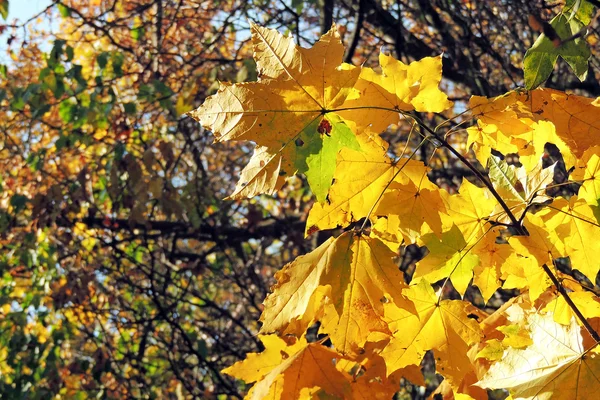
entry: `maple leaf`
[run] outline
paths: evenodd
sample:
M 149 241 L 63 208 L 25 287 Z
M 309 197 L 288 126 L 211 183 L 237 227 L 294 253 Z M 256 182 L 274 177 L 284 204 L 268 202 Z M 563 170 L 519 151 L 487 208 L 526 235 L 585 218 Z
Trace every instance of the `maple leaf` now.
M 557 48 L 553 41 L 544 34 L 540 35 L 536 41 L 526 53 L 523 60 L 523 64 L 525 83 L 526 89 L 531 89 L 535 88 L 544 82 L 550 76 L 559 57 L 563 58 L 573 70 L 581 81 L 585 80 L 588 70 L 588 61 L 591 56 L 591 51 L 586 41 L 581 38 L 577 38 L 561 43 L 559 38 L 570 38 L 584 28 L 586 24 L 582 22 L 572 14 L 571 16 L 560 13 L 549 22 L 554 30 L 560 44 Z
M 512 253 L 512 249 L 505 244 L 497 243 L 496 239 L 500 234 L 497 228 L 484 233 L 482 238 L 470 249 L 471 253 L 479 257 L 479 262 L 474 269 L 474 273 L 473 284 L 479 288 L 486 303 L 501 285 L 499 280 L 502 267 Z
M 391 215 L 377 218 L 371 229 L 371 234 L 381 240 L 393 251 L 397 251 L 404 239 L 400 230 L 401 226 L 399 216 L 395 215 Z
M 521 324 L 513 324 L 509 325 L 499 326 L 495 329 L 504 334 L 504 338 L 501 343 L 506 347 L 521 348 L 525 348 L 533 343 L 528 330 L 521 326 Z
M 546 229 L 544 221 L 540 215 L 526 214 L 524 224 L 529 232 L 529 236 L 515 236 L 508 238 L 509 244 L 517 252 L 509 257 L 503 265 L 502 271 L 509 276 L 503 287 L 507 288 L 516 287 L 529 287 L 531 300 L 535 300 L 551 283 L 540 265 L 553 265 L 553 259 L 565 256 L 565 247 L 555 231 Z M 520 282 L 512 282 L 516 278 L 520 278 Z
M 485 343 L 485 347 L 477 353 L 476 358 L 484 358 L 491 361 L 497 361 L 501 359 L 503 355 L 505 349 L 501 341 L 497 339 L 491 339 Z
M 450 108 L 452 104 L 438 87 L 441 80 L 442 64 L 442 57 L 427 57 L 407 65 L 384 53 L 380 53 L 379 60 L 382 72 L 378 73 L 370 68 L 363 67 L 358 80 L 351 93 L 341 107 L 352 110 L 339 112 L 347 120 L 354 121 L 359 129 L 368 127 L 375 132 L 382 132 L 388 125 L 399 122 L 400 116 L 399 112 L 413 110 L 427 112 L 440 112 Z
M 335 153 L 344 146 L 357 149 L 358 145 L 354 134 L 338 116 L 324 115 L 342 104 L 357 80 L 360 69 L 342 63 L 343 47 L 335 26 L 310 49 L 297 48 L 291 37 L 285 37 L 273 30 L 254 25 L 250 26 L 259 76 L 258 82 L 231 84 L 222 83 L 218 93 L 208 98 L 202 106 L 188 114 L 213 132 L 217 141 L 234 140 L 251 140 L 259 146 L 248 167 L 242 173 L 242 177 L 231 198 L 250 197 L 260 193 L 273 194 L 282 184 L 282 177 L 288 177 L 298 173 L 305 173 L 310 185 L 320 201 L 324 200 L 335 168 Z
M 504 154 L 515 153 L 519 151 L 519 147 L 513 142 L 514 138 L 525 134 L 532 130 L 531 121 L 520 117 L 521 110 L 513 107 L 517 101 L 517 94 L 514 92 L 510 92 L 504 95 L 492 98 L 487 98 L 479 96 L 472 96 L 469 103 L 470 108 L 473 115 L 477 120 L 477 126 L 472 126 L 467 129 L 468 136 L 467 143 L 467 148 L 472 148 L 480 162 L 485 165 L 491 154 L 491 150 L 494 149 Z
M 409 185 L 421 182 L 428 170 L 422 162 L 409 159 L 391 160 L 386 153 L 387 148 L 383 147 L 372 141 L 369 145 L 361 146 L 362 152 L 355 151 L 348 149 L 342 149 L 338 156 L 337 167 L 334 176 L 335 181 L 330 190 L 327 202 L 323 204 L 315 203 L 309 214 L 306 227 L 307 233 L 311 233 L 318 230 L 344 226 L 368 216 L 370 212 L 374 211 L 381 200 L 382 196 L 392 181 L 399 186 Z
M 276 274 L 277 283 L 265 301 L 265 309 L 261 317 L 263 324 L 261 332 L 283 331 L 290 326 L 300 334 L 305 330 L 305 325 L 299 327 L 293 323 L 302 317 L 309 322 L 320 316 L 322 326 L 321 330 L 329 334 L 336 349 L 342 353 L 351 353 L 363 345 L 372 331 L 387 332 L 387 326 L 383 319 L 383 298 L 394 294 L 393 301 L 408 308 L 412 307 L 399 295 L 404 285 L 403 275 L 392 260 L 395 254 L 380 240 L 348 232 L 335 239 L 332 238 L 310 253 L 299 257 Z M 325 294 L 320 304 L 310 303 L 316 292 Z M 316 291 L 321 288 L 322 292 Z
M 388 375 L 396 370 L 412 364 L 419 364 L 426 352 L 433 349 L 441 361 L 438 365 L 438 371 L 448 379 L 459 383 L 463 376 L 471 370 L 471 364 L 467 354 L 468 347 L 479 340 L 481 336 L 480 328 L 476 321 L 468 318 L 468 303 L 455 300 L 439 300 L 430 284 L 423 278 L 417 285 L 411 286 L 403 291 L 406 298 L 413 302 L 416 312 L 400 308 L 391 303 L 385 305 L 385 316 L 389 323 L 389 327 L 394 333 L 389 343 L 383 350 L 381 355 L 385 360 Z
M 600 234 L 600 228 L 593 210 L 585 200 L 573 196 L 569 200 L 563 199 L 556 200 L 552 205 L 553 212 L 548 213 L 542 217 L 546 223 L 547 227 L 555 232 L 562 241 L 565 247 L 565 254 L 570 257 L 572 268 L 577 269 L 585 275 L 593 282 L 600 269 L 600 264 L 596 256 L 600 253 L 600 242 L 598 238 Z
M 222 371 L 227 374 L 243 380 L 248 383 L 257 382 L 251 389 L 246 398 L 251 400 L 274 399 L 297 399 L 303 397 L 308 393 L 314 394 L 320 392 L 342 398 L 351 393 L 350 383 L 346 376 L 335 367 L 335 359 L 340 357 L 337 353 L 323 346 L 319 343 L 308 343 L 305 338 L 298 339 L 296 343 L 289 345 L 283 340 L 274 335 L 260 336 L 266 349 L 261 353 L 248 354 L 246 360 L 238 362 Z
M 392 182 L 382 197 L 375 210 L 375 215 L 386 215 L 388 219 L 393 216 L 398 216 L 398 232 L 402 234 L 407 244 L 414 243 L 420 235 L 431 232 L 440 236 L 442 232 L 442 222 L 440 214 L 444 212 L 444 204 L 439 189 L 429 181 L 424 170 L 418 185 L 412 182 L 417 181 L 416 177 L 407 183 L 401 184 L 397 182 Z
M 528 318 L 528 328 L 531 334 L 532 345 L 524 349 L 510 348 L 505 351 L 501 360 L 493 364 L 487 373 L 476 385 L 490 389 L 508 389 L 515 398 L 526 399 L 594 399 L 600 389 L 600 359 L 598 354 L 584 350 L 580 329 L 573 318 L 569 326 L 565 326 L 555 322 L 551 312 L 545 315 L 531 314 Z
M 578 309 L 586 319 L 600 317 L 600 303 L 597 296 L 590 292 L 583 292 L 582 291 L 569 293 L 570 298 Z M 567 303 L 564 296 L 557 296 L 555 299 L 548 303 L 544 309 L 547 312 L 551 312 L 554 317 L 555 322 L 565 325 L 569 325 L 576 316 L 573 311 L 573 310 Z M 580 325 L 581 323 L 577 318 L 576 320 Z
M 449 231 L 445 232 L 439 237 L 434 234 L 428 234 L 421 237 L 420 240 L 427 248 L 429 252 L 423 259 L 417 263 L 417 267 L 413 279 L 417 280 L 422 278 L 432 282 L 436 282 L 444 278 L 449 278 L 458 292 L 463 296 L 473 276 L 473 268 L 479 264 L 479 257 L 469 251 L 474 243 L 470 245 L 466 242 L 462 234 L 455 224 Z
M 245 360 L 238 362 L 231 366 L 223 370 L 223 372 L 249 383 L 255 382 L 261 379 L 270 372 L 291 355 L 295 354 L 303 349 L 308 344 L 304 338 L 298 340 L 289 342 L 275 335 L 259 335 L 258 337 L 263 344 L 265 349 L 260 353 L 251 353 L 247 354 Z M 247 367 L 252 365 L 252 368 Z
M 499 194 L 503 195 L 503 198 L 515 216 L 520 219 L 523 213 L 530 205 L 542 203 L 552 199 L 544 193 L 545 188 L 553 182 L 554 170 L 556 163 L 544 169 L 541 160 L 529 173 L 525 168 L 509 165 L 506 161 L 492 155 L 488 160 L 489 175 L 492 182 Z M 502 215 L 497 219 L 502 222 L 507 222 L 507 215 L 497 206 L 498 212 Z
M 579 190 L 578 195 L 581 198 L 585 199 L 587 203 L 593 206 L 597 206 L 600 198 L 600 146 L 594 146 L 586 151 L 580 159 L 576 168 L 572 175 L 573 180 L 581 181 L 582 185 Z
M 419 366 L 412 365 L 397 371 L 390 376 L 386 376 L 385 362 L 377 353 L 380 343 L 369 342 L 369 346 L 356 359 L 350 360 L 341 359 L 336 362 L 336 367 L 354 376 L 351 386 L 353 395 L 353 398 L 361 398 L 377 400 L 389 400 L 397 392 L 400 385 L 400 379 L 407 379 L 412 383 L 418 385 L 425 385 L 424 378 Z
M 468 131 L 470 136 L 468 145 L 476 144 L 487 150 L 481 154 L 489 153 L 489 145 L 496 147 L 497 144 L 508 144 L 508 148 L 495 148 L 505 154 L 516 152 L 521 153 L 524 146 L 529 145 L 536 149 L 534 159 L 536 163 L 542 154 L 543 146 L 548 142 L 555 144 L 560 151 L 568 167 L 576 164 L 576 159 L 582 156 L 585 151 L 596 144 L 594 138 L 600 134 L 600 119 L 596 118 L 600 110 L 600 104 L 597 100 L 564 93 L 556 90 L 544 88 L 526 92 L 516 91 L 491 99 L 474 96 L 470 102 L 471 112 L 478 118 L 484 129 L 472 129 Z M 479 160 L 484 163 L 487 157 Z M 525 153 L 531 155 L 531 150 Z M 489 136 L 484 140 L 483 135 Z M 546 123 L 552 123 L 552 127 Z
M 555 232 L 546 230 L 544 222 L 540 216 L 531 214 L 527 214 L 524 222 L 529 232 L 529 236 L 516 236 L 509 238 L 509 244 L 520 254 L 526 256 L 531 256 L 537 260 L 539 265 L 546 264 L 552 264 L 552 260 L 561 256 L 564 254 L 564 246 Z
M 529 289 L 529 296 L 532 301 L 536 300 L 552 283 L 541 266 L 540 262 L 530 254 L 524 255 L 512 252 L 501 267 L 502 274 L 501 278 L 505 280 L 502 286 L 505 289 Z
M 445 206 L 445 213 L 441 214 L 445 230 L 451 229 L 454 224 L 459 229 L 467 242 L 470 242 L 474 236 L 481 237 L 485 234 L 487 230 L 486 226 L 487 220 L 496 206 L 496 201 L 491 197 L 486 189 L 477 187 L 465 179 L 462 183 L 457 194 L 450 195 L 445 191 L 441 191 Z
M 355 400 L 384 400 L 392 397 L 399 386 L 400 375 L 387 378 L 382 375 L 384 364 L 365 361 L 362 366 L 354 361 L 347 359 L 318 342 L 309 344 L 304 337 L 297 340 L 291 337 L 284 340 L 275 335 L 260 335 L 259 337 L 265 348 L 264 352 L 247 354 L 245 359 L 221 371 L 249 383 L 257 382 L 249 392 L 245 399 L 283 399 L 328 398 Z M 421 371 L 408 368 L 401 372 L 412 377 Z M 366 368 L 366 372 L 355 375 L 350 373 L 355 367 Z M 375 354 L 373 359 L 380 361 Z

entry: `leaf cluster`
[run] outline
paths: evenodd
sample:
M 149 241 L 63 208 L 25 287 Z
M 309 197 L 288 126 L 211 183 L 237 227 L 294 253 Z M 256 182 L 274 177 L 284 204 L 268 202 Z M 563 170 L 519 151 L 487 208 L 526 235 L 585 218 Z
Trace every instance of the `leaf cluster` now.
M 438 391 L 447 397 L 488 398 L 485 389 L 505 389 L 518 398 L 585 398 L 598 389 L 598 334 L 592 324 L 600 309 L 593 287 L 600 265 L 594 257 L 595 238 L 600 232 L 596 178 L 600 108 L 598 101 L 549 89 L 517 90 L 495 98 L 472 97 L 469 106 L 469 119 L 450 125 L 450 120 L 432 129 L 418 117 L 418 113 L 440 113 L 453 107 L 440 88 L 442 57 L 426 58 L 407 65 L 382 52 L 379 70 L 342 63 L 343 47 L 335 26 L 309 50 L 296 46 L 291 37 L 252 24 L 252 39 L 258 74 L 256 83 L 222 84 L 218 92 L 189 114 L 214 133 L 217 141 L 250 140 L 257 146 L 231 198 L 237 199 L 275 193 L 295 174 L 304 174 L 317 199 L 308 215 L 305 234 L 342 227 L 343 231 L 307 254 L 299 257 L 279 270 L 261 316 L 264 352 L 252 355 L 223 371 L 254 385 L 248 398 L 310 398 L 327 395 L 339 398 L 387 398 L 399 389 L 400 378 L 420 382 L 418 368 L 429 351 L 435 355 L 437 372 L 445 378 Z M 447 151 L 474 172 L 475 183 L 464 180 L 455 194 L 430 182 L 431 167 L 414 156 L 426 142 Z M 464 297 L 471 286 L 477 288 L 485 305 L 499 288 L 517 290 L 518 295 L 493 314 L 478 309 Z M 410 124 L 417 143 L 413 148 L 408 139 L 402 154 L 394 154 L 379 133 L 392 124 Z M 410 277 L 402 273 L 394 261 L 400 246 L 421 245 L 428 250 Z M 456 149 L 448 137 L 461 132 L 475 159 Z M 561 264 L 584 274 L 580 281 L 566 281 Z M 321 341 L 312 341 L 306 332 L 317 322 Z M 557 149 L 559 161 L 548 163 L 550 145 Z M 561 182 L 557 177 L 559 168 L 569 171 Z M 572 191 L 555 191 L 562 186 L 575 187 Z

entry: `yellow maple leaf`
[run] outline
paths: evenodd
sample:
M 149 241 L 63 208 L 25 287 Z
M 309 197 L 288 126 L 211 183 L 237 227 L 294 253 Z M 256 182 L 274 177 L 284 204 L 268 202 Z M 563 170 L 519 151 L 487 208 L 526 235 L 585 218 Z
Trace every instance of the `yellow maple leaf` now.
M 519 100 L 525 104 L 537 120 L 548 120 L 555 125 L 557 134 L 564 142 L 566 146 L 575 157 L 581 157 L 586 150 L 596 144 L 596 139 L 600 133 L 600 100 L 565 93 L 557 90 L 547 89 L 538 89 L 521 95 Z M 566 151 L 556 144 L 564 155 Z
M 479 257 L 469 251 L 472 246 L 467 243 L 463 237 L 459 229 L 454 225 L 451 229 L 443 233 L 440 238 L 434 234 L 428 234 L 421 237 L 420 240 L 427 248 L 429 252 L 422 260 L 418 262 L 413 280 L 425 279 L 432 282 L 436 282 L 444 278 L 449 278 L 456 289 L 462 296 L 466 291 L 473 276 L 473 270 L 479 263 Z
M 259 399 L 286 400 L 319 398 L 353 400 L 385 400 L 391 398 L 398 389 L 400 375 L 386 378 L 383 363 L 377 355 L 372 353 L 375 363 L 365 358 L 362 365 L 346 358 L 319 343 L 308 343 L 304 337 L 297 340 L 293 338 L 282 339 L 275 335 L 263 335 L 258 336 L 266 348 L 262 353 L 248 353 L 245 359 L 221 371 L 249 383 L 256 382 L 245 398 L 250 400 Z M 407 375 L 415 375 L 420 372 L 417 367 L 405 370 Z M 365 372 L 357 374 L 355 370 L 358 366 L 359 371 L 364 368 Z
M 583 348 L 580 328 L 573 318 L 568 326 L 556 323 L 551 312 L 545 315 L 531 314 L 528 318 L 528 328 L 531 334 L 532 345 L 524 349 L 509 348 L 505 351 L 501 360 L 493 364 L 485 375 L 476 385 L 490 389 L 507 389 L 515 398 L 526 399 L 562 399 L 567 400 L 596 398 L 600 387 L 600 359 L 598 355 Z
M 568 168 L 589 148 L 595 145 L 595 137 L 600 134 L 600 104 L 598 100 L 564 93 L 556 90 L 544 88 L 526 92 L 516 91 L 494 98 L 473 97 L 470 103 L 472 114 L 480 120 L 479 129 L 469 129 L 469 146 L 473 145 L 482 163 L 486 161 L 492 147 L 505 154 L 516 152 L 524 156 L 523 161 L 527 164 L 526 169 L 536 164 L 543 153 L 543 146 L 548 142 L 555 144 L 559 148 Z
M 600 198 L 600 146 L 594 146 L 587 150 L 582 157 L 578 160 L 578 164 L 575 169 L 572 175 L 572 179 L 583 182 L 579 190 L 578 195 L 581 198 L 585 199 L 587 203 L 593 206 L 597 206 Z
M 510 256 L 504 264 L 502 268 L 504 274 L 512 281 L 506 280 L 504 288 L 517 287 L 521 288 L 529 287 L 531 300 L 535 300 L 542 294 L 551 283 L 543 269 L 542 265 L 552 266 L 554 259 L 565 256 L 565 247 L 555 231 L 546 229 L 546 224 L 540 215 L 527 213 L 523 224 L 529 232 L 529 236 L 513 236 L 508 239 L 509 243 L 516 253 Z M 511 286 L 513 278 L 520 278 L 521 282 L 516 282 L 516 286 Z M 521 284 L 526 281 L 526 285 Z
M 445 204 L 445 213 L 441 215 L 445 229 L 449 229 L 455 224 L 463 236 L 468 243 L 475 237 L 482 237 L 487 230 L 486 223 L 497 203 L 489 194 L 487 189 L 478 187 L 464 179 L 457 194 L 451 195 L 444 191 L 440 191 Z
M 266 348 L 262 353 L 256 353 L 248 354 L 247 358 L 222 371 L 227 374 L 243 380 L 248 383 L 257 382 L 245 398 L 252 400 L 313 398 L 307 394 L 325 393 L 342 399 L 351 393 L 350 383 L 346 376 L 335 367 L 334 360 L 340 357 L 337 353 L 323 346 L 319 343 L 307 343 L 305 337 L 288 346 L 286 342 L 274 335 L 260 336 Z
M 387 400 L 391 399 L 398 390 L 401 378 L 409 379 L 413 384 L 421 385 L 425 385 L 422 373 L 418 366 L 410 366 L 398 371 L 390 376 L 386 376 L 385 361 L 374 351 L 378 346 L 372 344 L 355 359 L 351 360 L 340 359 L 336 363 L 337 368 L 353 376 L 351 385 L 352 393 L 352 399 L 360 399 Z
M 411 307 L 399 294 L 404 286 L 403 275 L 393 261 L 394 253 L 380 240 L 348 232 L 335 239 L 329 240 L 309 254 L 299 257 L 276 274 L 277 283 L 265 301 L 265 309 L 261 317 L 263 324 L 261 332 L 289 331 L 290 324 L 302 318 L 309 323 L 322 311 L 321 330 L 329 334 L 336 349 L 342 353 L 351 353 L 364 345 L 370 333 L 375 331 L 387 332 L 387 326 L 383 319 L 383 307 L 382 298 L 394 295 L 393 301 L 405 307 Z M 312 298 L 320 287 L 326 298 L 319 304 L 311 303 Z M 293 333 L 301 334 L 306 327 L 293 324 L 291 328 L 299 331 Z
M 251 30 L 258 75 L 260 79 L 290 78 L 305 94 L 304 99 L 315 105 L 331 110 L 345 100 L 360 71 L 349 64 L 342 63 L 345 49 L 341 42 L 341 38 L 335 25 L 311 48 L 307 49 L 297 46 L 291 36 L 284 36 L 275 30 L 262 27 L 251 23 Z
M 504 338 L 501 343 L 506 347 L 520 348 L 524 348 L 532 344 L 531 338 L 527 329 L 523 328 L 520 324 L 511 324 L 497 327 L 496 329 L 504 334 Z
M 252 197 L 259 193 L 272 194 L 285 183 L 285 173 L 280 174 L 283 157 L 279 154 L 273 154 L 271 150 L 265 146 L 257 146 L 252 157 L 247 165 L 242 169 L 240 180 L 243 184 L 238 184 L 229 198 L 243 198 Z
M 520 118 L 521 114 L 519 109 L 515 109 L 515 104 L 517 104 L 518 94 L 515 92 L 511 92 L 504 95 L 492 98 L 488 98 L 479 96 L 472 96 L 470 100 L 469 105 L 472 114 L 477 120 L 477 126 L 468 128 L 467 131 L 468 135 L 467 148 L 473 148 L 478 159 L 481 163 L 485 165 L 491 153 L 491 149 L 493 148 L 505 154 L 516 152 L 518 149 L 512 142 L 511 138 L 526 133 L 531 129 L 529 123 Z
M 375 132 L 380 132 L 393 123 L 398 123 L 400 118 L 399 111 L 408 111 L 413 110 L 427 112 L 440 112 L 450 108 L 452 104 L 438 87 L 441 80 L 442 64 L 442 57 L 427 57 L 407 65 L 381 52 L 379 57 L 382 73 L 377 73 L 373 69 L 364 67 L 352 92 L 344 103 L 341 108 L 349 107 L 350 111 L 341 111 L 341 116 L 356 123 L 359 128 L 364 128 L 368 126 Z
M 483 348 L 476 354 L 476 358 L 484 358 L 491 361 L 496 361 L 501 359 L 504 352 L 504 347 L 501 341 L 497 339 L 492 339 L 487 341 L 484 348 Z
M 402 292 L 408 299 L 413 302 L 416 312 L 400 308 L 393 303 L 385 304 L 385 315 L 391 329 L 394 333 L 389 343 L 383 350 L 381 355 L 385 360 L 388 375 L 397 370 L 411 364 L 419 364 L 426 352 L 433 349 L 441 361 L 437 365 L 438 371 L 448 379 L 457 383 L 472 369 L 467 353 L 468 347 L 480 339 L 481 333 L 478 323 L 468 317 L 468 310 L 469 304 L 462 301 L 452 300 L 445 300 L 439 301 L 431 286 L 426 280 L 422 279 L 417 285 L 411 286 Z
M 529 236 L 514 236 L 509 238 L 509 244 L 520 254 L 524 256 L 530 256 L 536 259 L 540 265 L 545 264 L 551 265 L 553 259 L 557 258 L 564 255 L 564 246 L 554 231 L 545 229 L 545 223 L 540 216 L 527 213 L 523 224 L 529 232 Z
M 510 165 L 506 161 L 491 155 L 488 161 L 489 175 L 494 187 L 503 198 L 505 202 L 510 208 L 513 215 L 520 219 L 523 213 L 527 208 L 533 204 L 540 204 L 552 198 L 545 194 L 545 189 L 553 183 L 554 171 L 555 164 L 544 168 L 542 163 L 539 159 L 536 165 L 529 171 L 524 168 Z M 497 205 L 494 214 L 499 215 L 495 218 L 500 222 L 509 222 L 510 220 L 503 208 Z
M 232 84 L 222 83 L 218 92 L 207 99 L 202 106 L 188 114 L 214 133 L 217 141 L 234 140 L 252 140 L 257 146 L 254 158 L 243 172 L 231 198 L 250 197 L 260 193 L 272 194 L 282 186 L 284 178 L 303 172 L 320 203 L 325 200 L 335 168 L 336 154 L 343 148 L 359 149 L 356 132 L 363 132 L 366 127 L 363 113 L 367 113 L 370 120 L 381 120 L 371 114 L 393 115 L 398 120 L 400 110 L 439 111 L 452 105 L 438 88 L 441 77 L 441 58 L 426 58 L 407 66 L 390 57 L 382 56 L 382 64 L 389 75 L 376 73 L 368 67 L 357 68 L 342 62 L 344 49 L 335 26 L 310 49 L 299 48 L 290 37 L 285 37 L 275 31 L 252 24 L 251 29 L 254 52 L 259 78 L 257 82 Z M 382 109 L 381 101 L 393 103 L 387 111 Z M 365 84 L 369 89 L 368 102 L 364 101 Z M 384 94 L 372 88 L 385 85 Z
M 332 159 L 325 168 L 320 159 L 315 161 L 309 180 L 320 180 L 321 174 L 332 175 L 335 168 L 335 153 L 346 145 L 357 148 L 354 135 L 339 117 L 324 115 L 340 106 L 350 92 L 360 73 L 360 69 L 342 63 L 344 49 L 335 26 L 310 49 L 303 49 L 296 46 L 291 37 L 285 37 L 275 31 L 252 24 L 251 29 L 259 76 L 258 82 L 232 84 L 222 83 L 218 93 L 208 98 L 202 106 L 188 114 L 214 133 L 216 141 L 235 140 L 251 140 L 258 146 L 253 159 L 245 170 L 231 198 L 250 197 L 260 193 L 272 194 L 281 187 L 284 178 L 294 175 L 298 170 L 304 174 L 312 167 L 306 163 L 310 154 L 323 154 Z M 319 187 L 319 197 L 324 197 L 327 187 Z M 323 178 L 325 182 L 332 180 L 330 176 Z
M 569 296 L 577 308 L 586 319 L 600 317 L 600 303 L 597 296 L 590 292 L 581 292 L 573 292 L 569 293 Z M 575 316 L 571 307 L 567 303 L 564 296 L 557 296 L 556 298 L 547 304 L 544 310 L 553 314 L 555 322 L 565 325 L 569 325 L 571 321 Z M 576 320 L 580 325 L 581 323 L 577 318 Z
M 368 216 L 370 212 L 374 211 L 381 200 L 382 195 L 393 181 L 399 185 L 406 185 L 414 181 L 420 182 L 428 170 L 422 162 L 409 159 L 392 160 L 387 156 L 385 148 L 374 143 L 367 146 L 361 144 L 362 152 L 342 148 L 338 156 L 337 167 L 334 176 L 335 181 L 330 190 L 327 202 L 323 204 L 315 203 L 308 216 L 306 227 L 307 233 L 311 233 L 317 230 L 344 226 Z
M 600 227 L 592 209 L 585 200 L 573 196 L 569 200 L 563 199 L 556 200 L 552 205 L 553 212 L 546 214 L 543 218 L 548 229 L 554 231 L 564 244 L 565 250 L 565 255 L 568 255 L 571 261 L 572 268 L 578 270 L 588 277 L 593 283 L 600 268 L 600 263 L 597 258 L 600 251 L 600 242 L 598 238 L 600 235 Z
M 375 215 L 398 216 L 398 229 L 407 244 L 415 243 L 420 235 L 432 232 L 437 235 L 442 235 L 442 221 L 439 213 L 444 213 L 444 206 L 439 188 L 435 187 L 428 179 L 426 175 L 426 170 L 423 170 L 423 177 L 402 183 L 392 182 L 382 197 L 375 210 Z
M 512 252 L 501 267 L 502 277 L 505 281 L 502 287 L 505 289 L 529 289 L 529 297 L 534 302 L 552 283 L 544 271 L 536 258 L 530 255 L 526 256 Z
M 486 303 L 501 285 L 499 279 L 501 275 L 501 268 L 512 253 L 512 249 L 506 244 L 497 243 L 495 239 L 499 236 L 498 228 L 489 231 L 476 243 L 470 251 L 479 257 L 479 263 L 475 266 L 473 283 L 479 288 Z
M 400 220 L 398 215 L 390 215 L 388 216 L 377 218 L 371 228 L 371 234 L 381 240 L 393 251 L 397 251 L 399 248 L 403 241 L 403 237 L 400 231 Z
M 237 362 L 233 365 L 223 370 L 222 372 L 235 377 L 249 383 L 255 382 L 261 379 L 291 355 L 292 355 L 303 349 L 308 344 L 304 338 L 295 341 L 287 342 L 276 335 L 259 335 L 259 339 L 263 343 L 265 350 L 260 353 L 248 353 L 244 361 Z M 252 368 L 247 367 L 252 365 Z

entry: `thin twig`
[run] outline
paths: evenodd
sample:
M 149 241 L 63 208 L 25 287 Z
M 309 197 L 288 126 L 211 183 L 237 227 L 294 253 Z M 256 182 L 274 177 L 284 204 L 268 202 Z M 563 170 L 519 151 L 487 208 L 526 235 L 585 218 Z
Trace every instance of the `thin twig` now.
M 554 274 L 545 263 L 542 267 L 548 276 L 556 287 L 559 292 L 564 298 L 566 302 L 581 322 L 588 332 L 596 342 L 596 343 L 600 343 L 600 336 L 589 323 L 577 307 L 569 296 L 565 289 Z
M 363 25 L 364 13 L 364 0 L 359 0 L 356 11 L 356 16 L 355 27 L 352 36 L 351 41 L 344 58 L 344 62 L 351 63 L 359 41 L 361 37 L 361 30 Z

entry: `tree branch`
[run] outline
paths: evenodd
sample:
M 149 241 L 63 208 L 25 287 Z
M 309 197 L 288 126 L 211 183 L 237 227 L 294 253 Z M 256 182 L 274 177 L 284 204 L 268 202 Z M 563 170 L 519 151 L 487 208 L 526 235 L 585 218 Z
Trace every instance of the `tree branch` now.
M 556 287 L 559 292 L 564 298 L 566 302 L 594 340 L 598 343 L 600 343 L 600 336 L 589 323 L 578 308 L 569 296 L 565 289 L 554 274 L 545 263 L 542 267 L 548 276 Z
M 356 8 L 355 21 L 355 28 L 352 35 L 351 41 L 344 58 L 344 62 L 351 63 L 359 41 L 364 17 L 364 0 L 359 0 L 358 4 Z
M 321 0 L 321 12 L 320 21 L 321 35 L 326 34 L 330 30 L 333 23 L 334 0 Z

